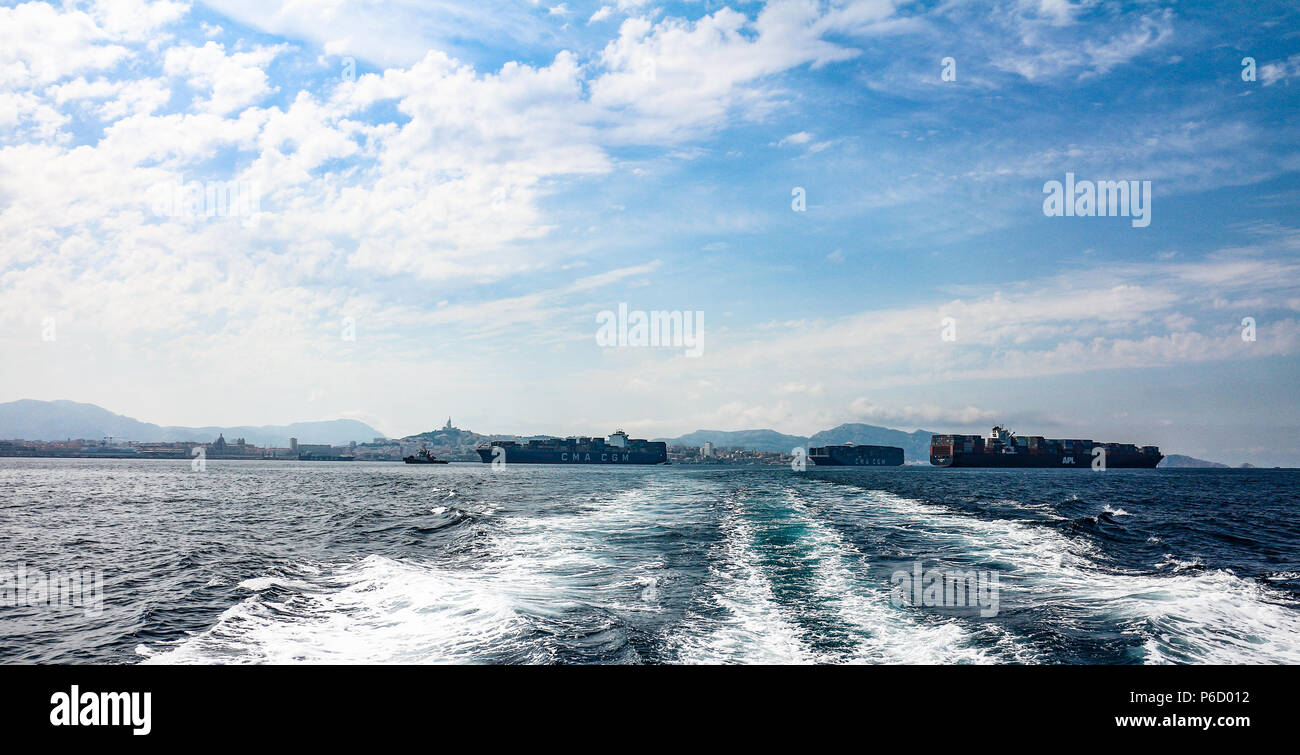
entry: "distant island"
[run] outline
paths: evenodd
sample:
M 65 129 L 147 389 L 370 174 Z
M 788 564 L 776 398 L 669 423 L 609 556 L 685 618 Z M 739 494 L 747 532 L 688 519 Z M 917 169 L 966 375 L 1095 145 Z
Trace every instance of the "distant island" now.
M 1163 468 L 1233 468 L 1229 465 L 1200 459 L 1189 456 L 1177 454 L 1170 454 L 1163 459 L 1159 466 Z M 1244 463 L 1235 468 L 1248 469 L 1255 468 L 1254 464 Z
M 294 458 L 399 461 L 425 447 L 440 458 L 455 461 L 481 461 L 474 449 L 493 440 L 526 440 L 556 436 L 533 435 L 482 434 L 455 427 L 449 417 L 444 427 L 392 440 L 364 422 L 348 419 L 296 423 L 280 426 L 216 426 L 198 427 L 160 426 L 117 414 L 96 405 L 63 400 L 45 401 L 25 399 L 0 404 L 0 455 L 37 455 L 166 458 L 188 457 L 194 446 L 204 446 L 210 458 L 246 458 L 279 459 Z M 672 464 L 734 464 L 789 465 L 794 449 L 847 444 L 903 447 L 907 463 L 928 463 L 931 431 L 919 429 L 912 432 L 860 423 L 847 423 L 807 436 L 791 435 L 768 429 L 733 431 L 702 430 L 672 438 L 653 438 L 667 443 Z M 1169 453 L 1159 466 L 1163 468 L 1229 468 L 1230 465 Z

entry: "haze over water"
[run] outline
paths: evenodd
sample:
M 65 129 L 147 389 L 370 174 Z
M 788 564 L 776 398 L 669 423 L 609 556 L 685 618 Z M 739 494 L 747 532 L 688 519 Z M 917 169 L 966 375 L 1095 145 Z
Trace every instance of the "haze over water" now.
M 104 570 L 104 611 L 92 617 L 71 609 L 0 607 L 0 661 L 8 663 L 397 663 L 1300 663 L 1300 546 L 1295 518 L 1300 472 L 1284 470 L 951 470 L 911 467 L 879 470 L 698 467 L 587 468 L 455 464 L 434 468 L 390 464 L 208 461 L 206 472 L 192 472 L 188 462 L 112 460 L 0 459 L 0 530 L 7 539 L 2 569 Z M 998 615 L 891 605 L 890 574 L 920 560 L 926 569 L 989 570 L 1000 578 Z

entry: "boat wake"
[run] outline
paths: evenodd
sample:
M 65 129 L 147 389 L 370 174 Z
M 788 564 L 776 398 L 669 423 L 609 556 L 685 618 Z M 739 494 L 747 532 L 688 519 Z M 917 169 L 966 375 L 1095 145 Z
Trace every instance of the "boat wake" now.
M 1083 534 L 1070 532 L 1068 518 L 1009 519 L 805 476 L 749 484 L 744 477 L 649 476 L 612 495 L 595 486 L 527 505 L 478 493 L 456 499 L 465 515 L 417 533 L 431 538 L 454 529 L 475 547 L 449 551 L 444 559 L 373 554 L 341 562 L 307 562 L 238 582 L 245 594 L 209 628 L 173 644 L 137 648 L 147 663 L 1171 663 L 1300 663 L 1300 610 L 1272 584 L 1173 559 L 1144 571 L 1120 568 Z M 889 569 L 915 562 L 950 569 L 986 568 L 999 575 L 999 613 L 989 618 L 892 604 Z M 1132 517 L 1117 507 L 1109 515 Z M 998 511 L 1016 511 L 1009 500 Z

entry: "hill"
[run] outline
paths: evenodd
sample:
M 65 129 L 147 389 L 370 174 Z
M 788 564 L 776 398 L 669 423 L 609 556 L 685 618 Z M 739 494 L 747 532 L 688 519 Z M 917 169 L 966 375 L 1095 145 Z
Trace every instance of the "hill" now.
M 707 441 L 720 448 L 737 448 L 757 451 L 790 453 L 793 448 L 844 444 L 897 446 L 903 448 L 907 461 L 928 461 L 930 432 L 921 429 L 911 433 L 894 429 L 859 423 L 848 423 L 808 436 L 800 436 L 785 434 L 769 429 L 733 431 L 700 430 L 674 438 L 657 438 L 671 445 L 699 447 Z
M 1169 454 L 1159 463 L 1158 467 L 1163 468 L 1229 468 L 1230 465 L 1200 459 L 1189 456 L 1177 454 Z
M 808 439 L 809 446 L 838 445 L 849 443 L 857 445 L 874 445 L 903 447 L 905 460 L 909 462 L 929 462 L 930 439 L 933 433 L 925 430 L 918 430 L 911 433 L 894 429 L 859 423 L 846 423 L 829 430 L 818 432 Z
M 121 440 L 145 442 L 170 441 L 210 441 L 223 434 L 228 440 L 241 437 L 253 445 L 285 447 L 292 436 L 301 443 L 343 445 L 351 441 L 365 442 L 383 434 L 363 422 L 347 419 L 296 423 L 280 426 L 209 426 L 201 427 L 161 426 L 114 413 L 96 405 L 63 400 L 43 401 L 25 399 L 0 404 L 0 438 L 51 441 L 73 438 L 96 439 L 111 437 Z
M 769 429 L 756 430 L 732 431 L 699 430 L 676 438 L 656 438 L 671 445 L 700 447 L 707 442 L 712 443 L 715 447 L 738 448 L 759 451 L 789 453 L 793 448 L 806 446 L 808 439 L 803 436 L 788 435 Z

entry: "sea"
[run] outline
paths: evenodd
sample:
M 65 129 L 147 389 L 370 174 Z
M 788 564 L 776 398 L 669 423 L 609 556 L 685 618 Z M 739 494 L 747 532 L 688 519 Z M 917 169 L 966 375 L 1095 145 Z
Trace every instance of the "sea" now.
M 1035 470 L 693 466 L 623 467 L 523 465 L 209 461 L 202 471 L 187 461 L 0 458 L 0 664 L 1300 664 L 1300 471 L 1259 469 Z M 99 599 L 68 606 L 29 588 L 54 575 L 100 579 Z

